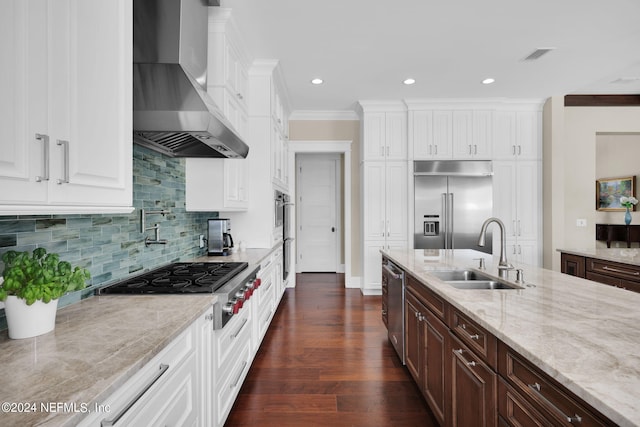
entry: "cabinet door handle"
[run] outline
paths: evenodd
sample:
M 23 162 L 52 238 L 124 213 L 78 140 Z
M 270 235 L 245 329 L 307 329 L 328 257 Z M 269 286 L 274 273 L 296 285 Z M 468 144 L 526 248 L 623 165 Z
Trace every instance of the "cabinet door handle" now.
M 435 149 L 435 153 L 433 154 L 438 155 L 438 145 L 436 145 L 438 144 L 434 145 Z
M 104 418 L 101 422 L 101 427 L 110 427 L 114 426 L 139 399 L 152 387 L 169 368 L 169 364 L 161 364 L 158 371 L 154 377 L 150 379 L 146 386 L 119 412 L 115 416 L 114 418 L 108 420 Z
M 57 140 L 57 145 L 62 146 L 63 150 L 63 178 L 57 180 L 57 184 L 64 184 L 69 183 L 69 141 L 63 140 Z
M 475 143 L 474 145 L 474 154 L 478 155 L 476 154 L 478 154 L 477 148 L 477 146 Z
M 522 152 L 521 145 L 518 145 L 518 155 L 520 156 Z
M 639 276 L 640 274 L 640 272 L 634 272 L 626 271 L 619 269 L 607 266 L 603 266 L 602 269 L 605 270 L 613 272 L 625 274 L 635 276 Z
M 470 144 L 468 145 L 469 149 L 469 155 L 473 154 L 472 153 L 472 145 Z
M 582 419 L 579 415 L 575 414 L 574 416 L 568 416 L 562 412 L 559 408 L 544 396 L 541 391 L 541 386 L 538 382 L 533 384 L 528 384 L 528 387 L 546 404 L 553 410 L 569 423 L 581 423 Z
M 50 177 L 50 157 L 49 136 L 44 134 L 39 134 L 35 133 L 35 138 L 43 142 L 43 175 L 35 178 L 36 182 L 48 181 Z
M 515 157 L 516 153 L 516 146 L 514 145 L 512 145 L 512 153 Z

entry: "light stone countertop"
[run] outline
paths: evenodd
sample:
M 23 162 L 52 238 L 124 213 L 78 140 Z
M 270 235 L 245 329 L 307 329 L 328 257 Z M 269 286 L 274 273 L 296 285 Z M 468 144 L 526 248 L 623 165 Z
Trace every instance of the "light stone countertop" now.
M 210 294 L 202 295 L 111 295 L 95 296 L 61 309 L 57 313 L 55 330 L 39 337 L 17 340 L 9 339 L 7 330 L 0 332 L 0 402 L 22 403 L 36 403 L 36 411 L 28 413 L 14 413 L 0 412 L 0 423 L 3 427 L 40 425 L 49 426 L 74 426 L 85 415 L 81 413 L 49 412 L 40 412 L 40 403 L 75 403 L 79 409 L 83 403 L 91 408 L 114 392 L 202 314 L 215 302 L 215 297 Z
M 94 296 L 61 309 L 57 313 L 55 331 L 35 338 L 16 340 L 9 339 L 6 330 L 0 332 L 0 402 L 21 403 L 36 403 L 36 413 L 14 413 L 0 412 L 1 427 L 38 425 L 51 426 L 74 426 L 84 415 L 79 413 L 40 413 L 40 403 L 57 403 L 86 404 L 90 407 L 112 394 L 212 305 L 216 300 L 215 295 L 110 295 Z M 270 249 L 249 249 L 226 256 L 203 256 L 191 260 L 195 262 L 246 262 L 256 266 L 281 245 L 276 245 Z
M 518 290 L 459 290 L 429 275 L 429 270 L 477 267 L 479 262 L 473 258 L 485 257 L 487 262 L 486 273 L 497 277 L 497 259 L 486 254 L 470 250 L 398 250 L 381 251 L 458 309 L 467 315 L 614 422 L 622 426 L 640 426 L 640 294 L 552 271 L 525 265 L 515 265 L 524 269 L 525 282 L 536 286 Z
M 587 249 L 575 248 L 573 249 L 557 249 L 558 252 L 593 258 L 638 266 L 640 266 L 640 248 L 593 248 Z

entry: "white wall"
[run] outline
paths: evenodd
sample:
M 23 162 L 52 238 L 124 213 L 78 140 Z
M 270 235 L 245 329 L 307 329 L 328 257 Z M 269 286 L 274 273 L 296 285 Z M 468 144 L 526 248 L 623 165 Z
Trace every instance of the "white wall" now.
M 596 169 L 596 141 L 600 138 L 597 134 L 619 134 L 640 133 L 640 107 L 564 107 L 562 97 L 555 97 L 547 101 L 544 108 L 545 127 L 543 156 L 545 167 L 544 186 L 545 192 L 543 196 L 545 205 L 544 218 L 545 235 L 544 248 L 544 267 L 560 271 L 560 256 L 556 249 L 563 249 L 596 248 L 595 233 L 595 224 L 607 217 L 596 211 L 595 198 L 595 182 L 598 177 Z M 587 227 L 576 227 L 576 219 L 587 219 Z M 640 158 L 636 153 L 634 156 L 640 164 Z M 622 217 L 618 222 L 622 223 Z

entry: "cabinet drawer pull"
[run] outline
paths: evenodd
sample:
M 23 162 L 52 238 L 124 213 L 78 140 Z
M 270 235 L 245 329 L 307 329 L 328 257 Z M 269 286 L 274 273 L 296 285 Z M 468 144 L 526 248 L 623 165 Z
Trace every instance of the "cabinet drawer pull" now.
M 581 423 L 582 419 L 579 415 L 575 414 L 574 416 L 570 417 L 565 414 L 554 404 L 543 395 L 541 391 L 541 386 L 538 382 L 533 384 L 528 384 L 528 387 L 537 395 L 538 395 L 541 400 L 564 419 L 568 422 L 573 424 L 576 423 Z
M 244 361 L 240 371 L 238 375 L 235 380 L 234 380 L 230 386 L 230 390 L 231 389 L 235 388 L 238 384 L 243 373 L 248 364 L 247 361 Z
M 602 269 L 605 270 L 613 272 L 625 274 L 635 276 L 640 276 L 640 272 L 632 272 L 619 269 L 607 266 L 603 266 Z
M 116 414 L 114 418 L 108 420 L 104 418 L 101 422 L 101 427 L 110 427 L 114 426 L 139 399 L 146 393 L 169 368 L 169 364 L 161 364 L 157 373 L 147 384 L 121 411 Z
M 469 338 L 473 340 L 479 340 L 480 338 L 479 334 L 471 334 L 467 331 L 467 327 L 465 323 L 461 323 L 461 328 L 464 330 L 468 337 Z
M 63 140 L 57 140 L 57 145 L 62 146 L 63 150 L 63 159 L 64 163 L 63 168 L 63 172 L 64 174 L 62 179 L 58 179 L 56 184 L 64 184 L 69 183 L 69 141 Z
M 474 361 L 467 361 L 465 357 L 463 355 L 464 351 L 463 349 L 462 349 L 455 350 L 456 354 L 457 352 L 459 356 L 458 356 L 463 362 L 466 366 L 472 367 L 476 366 L 476 362 Z
M 50 177 L 50 157 L 49 136 L 44 134 L 35 134 L 35 138 L 43 142 L 43 176 L 36 176 L 35 180 L 38 182 L 44 181 L 48 181 Z
M 230 339 L 235 339 L 240 333 L 246 324 L 247 324 L 248 320 L 248 319 L 245 318 L 243 322 L 236 332 L 230 336 Z

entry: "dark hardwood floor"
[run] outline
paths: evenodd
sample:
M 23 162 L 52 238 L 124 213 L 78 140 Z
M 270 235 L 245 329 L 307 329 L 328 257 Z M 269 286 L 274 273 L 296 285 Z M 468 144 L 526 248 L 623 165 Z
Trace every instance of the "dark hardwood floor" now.
M 286 292 L 226 423 L 225 427 L 240 426 L 296 426 L 365 426 L 369 427 L 398 426 L 437 426 L 436 422 L 407 370 L 401 363 L 388 341 L 386 329 L 381 319 L 381 300 L 379 296 L 362 296 L 358 289 L 344 289 L 344 274 L 305 273 L 297 275 L 297 287 Z

